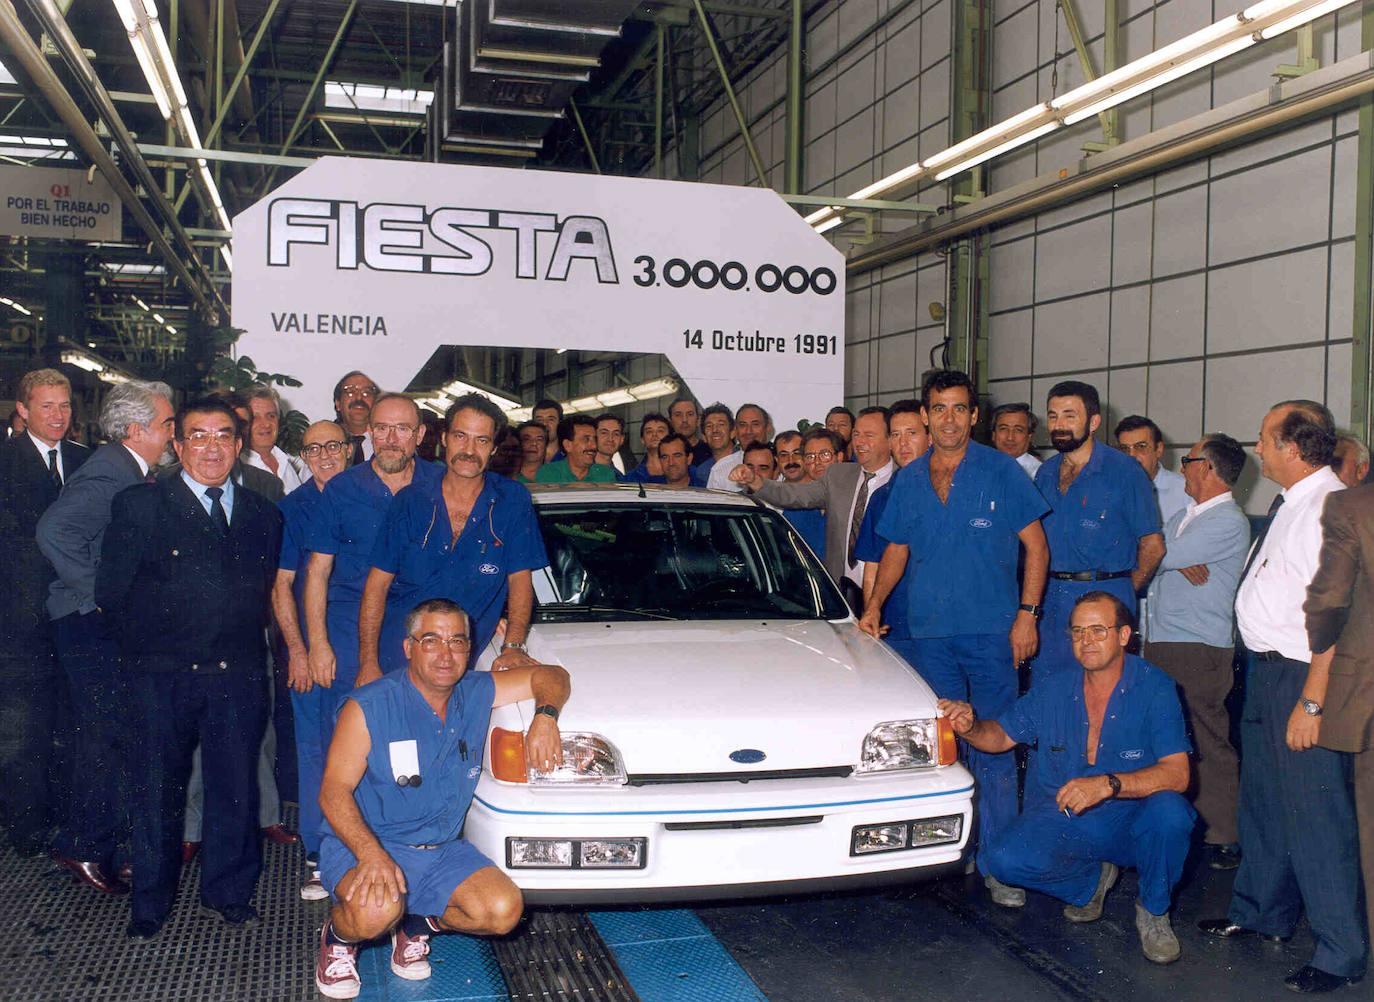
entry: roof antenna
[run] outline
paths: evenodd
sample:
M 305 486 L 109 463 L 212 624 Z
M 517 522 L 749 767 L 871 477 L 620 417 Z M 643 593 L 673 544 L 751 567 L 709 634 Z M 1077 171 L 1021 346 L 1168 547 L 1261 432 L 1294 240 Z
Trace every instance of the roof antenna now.
M 645 481 L 639 481 L 638 492 L 638 499 L 646 499 L 645 485 Z

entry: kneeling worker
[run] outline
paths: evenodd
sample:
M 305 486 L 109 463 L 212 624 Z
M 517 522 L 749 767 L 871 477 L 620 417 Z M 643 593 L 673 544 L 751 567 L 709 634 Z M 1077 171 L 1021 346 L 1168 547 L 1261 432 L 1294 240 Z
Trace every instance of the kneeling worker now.
M 1132 635 L 1130 614 L 1118 597 L 1100 590 L 1079 596 L 1071 612 L 1069 638 L 1083 672 L 1067 671 L 1045 675 L 998 720 L 978 720 L 968 703 L 941 700 L 938 704 L 958 735 L 981 752 L 1008 752 L 1018 743 L 1033 745 L 1038 767 L 1029 771 L 1023 812 L 985 850 L 987 871 L 1005 884 L 1038 890 L 1067 902 L 1065 917 L 1077 923 L 1100 918 L 1104 899 L 1123 865 L 1137 867 L 1140 882 L 1135 917 L 1144 955 L 1156 964 L 1176 961 L 1181 951 L 1168 919 L 1171 896 L 1184 867 L 1196 814 L 1181 793 L 1189 783 L 1189 745 L 1175 683 L 1167 674 L 1125 650 Z
M 404 648 L 409 666 L 355 690 L 341 708 L 322 780 L 320 802 L 326 822 L 320 853 L 321 878 L 335 897 L 332 912 L 322 931 L 316 970 L 316 988 L 328 998 L 344 999 L 358 996 L 357 950 L 364 942 L 391 933 L 391 971 L 410 981 L 430 977 L 429 936 L 437 931 L 500 936 L 514 928 L 524 908 L 520 891 L 508 877 L 460 835 L 480 773 L 491 708 L 533 698 L 536 713 L 525 739 L 529 767 L 548 772 L 563 761 L 557 715 L 571 692 L 567 673 L 557 666 L 534 666 L 495 672 L 466 672 L 471 646 L 467 614 L 447 599 L 429 599 L 416 606 L 407 617 Z

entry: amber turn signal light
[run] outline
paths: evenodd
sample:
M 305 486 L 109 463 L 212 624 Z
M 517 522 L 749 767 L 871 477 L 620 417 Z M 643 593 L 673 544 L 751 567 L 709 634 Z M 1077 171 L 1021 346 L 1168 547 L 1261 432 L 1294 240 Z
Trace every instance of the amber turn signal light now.
M 525 757 L 524 732 L 495 727 L 491 730 L 491 768 L 494 777 L 499 780 L 515 783 L 527 783 L 528 779 Z
M 949 765 L 956 762 L 958 758 L 957 742 L 954 730 L 948 718 L 942 716 L 937 718 L 938 752 L 938 761 L 940 765 Z

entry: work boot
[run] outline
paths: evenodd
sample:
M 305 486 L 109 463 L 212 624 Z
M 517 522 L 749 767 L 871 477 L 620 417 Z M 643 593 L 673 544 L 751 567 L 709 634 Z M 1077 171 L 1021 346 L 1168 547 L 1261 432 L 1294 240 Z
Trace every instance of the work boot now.
M 1101 917 L 1105 896 L 1118 879 L 1119 869 L 1114 863 L 1104 862 L 1101 866 L 1101 873 L 1098 885 L 1091 899 L 1085 904 L 1081 906 L 1067 905 L 1063 911 L 1064 917 L 1071 922 L 1084 923 L 1095 921 Z
M 1168 913 L 1157 915 L 1150 913 L 1138 900 L 1135 904 L 1135 920 L 1144 956 L 1153 963 L 1160 964 L 1172 963 L 1179 958 L 1181 951 L 1180 945 L 1171 927 Z
M 1026 893 L 1024 888 L 1011 886 L 1003 883 L 991 875 L 987 875 L 984 879 L 985 886 L 988 890 L 992 901 L 999 906 L 1010 908 L 1022 908 L 1026 902 Z

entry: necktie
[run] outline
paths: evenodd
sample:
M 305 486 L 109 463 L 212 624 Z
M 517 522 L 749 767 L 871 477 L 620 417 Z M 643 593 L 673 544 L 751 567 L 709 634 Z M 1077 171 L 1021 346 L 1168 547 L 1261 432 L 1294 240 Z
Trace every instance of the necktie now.
M 858 538 L 869 495 L 869 483 L 877 473 L 863 472 L 863 480 L 858 492 L 848 536 L 847 555 L 848 565 L 851 569 L 856 566 L 854 551 Z
M 48 451 L 48 466 L 50 478 L 55 486 L 60 489 L 63 485 L 62 478 L 57 463 L 57 449 L 53 448 Z
M 1268 510 L 1267 518 L 1261 527 L 1243 570 L 1240 578 L 1243 582 L 1260 551 L 1277 512 L 1284 502 L 1284 494 L 1278 494 L 1273 500 Z
M 228 535 L 229 527 L 227 515 L 221 501 L 224 492 L 222 487 L 208 487 L 205 494 L 212 499 L 210 514 L 212 521 L 221 534 Z
M 360 435 L 351 436 L 353 448 L 350 460 L 350 466 L 357 465 L 365 461 L 365 457 L 363 448 L 364 436 Z

